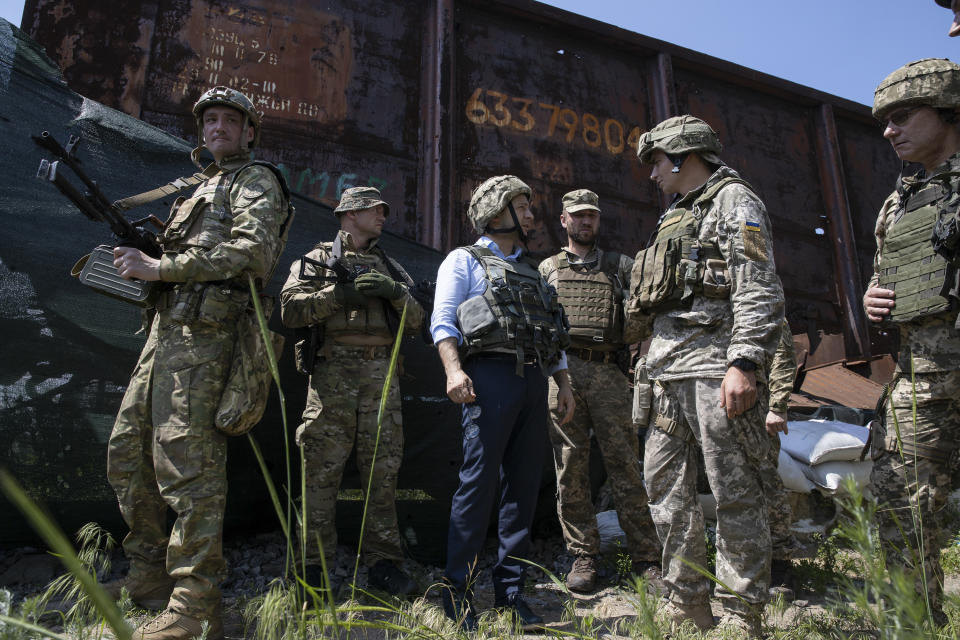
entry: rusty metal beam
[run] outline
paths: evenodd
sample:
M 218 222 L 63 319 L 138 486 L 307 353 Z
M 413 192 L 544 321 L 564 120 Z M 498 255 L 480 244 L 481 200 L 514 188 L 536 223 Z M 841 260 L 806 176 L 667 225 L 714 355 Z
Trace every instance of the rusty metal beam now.
M 863 281 L 860 272 L 854 233 L 833 109 L 830 104 L 821 104 L 816 117 L 818 159 L 826 217 L 832 246 L 838 296 L 842 311 L 846 353 L 848 359 L 866 359 L 870 357 L 870 345 L 868 325 L 861 301 Z
M 656 121 L 650 125 L 661 122 L 672 116 L 679 115 L 679 112 L 671 53 L 661 52 L 656 55 L 656 67 L 653 85 L 653 93 L 651 103 L 651 109 Z M 666 193 L 660 192 L 661 208 L 665 210 L 670 204 L 672 197 Z
M 452 236 L 452 216 L 443 215 L 452 199 L 452 137 L 450 128 L 452 104 L 450 98 L 454 84 L 452 75 L 453 61 L 454 0 L 431 0 L 427 15 L 428 19 L 422 55 L 422 88 L 420 107 L 422 127 L 418 198 L 418 209 L 422 219 L 421 238 L 423 243 L 441 251 L 449 249 Z

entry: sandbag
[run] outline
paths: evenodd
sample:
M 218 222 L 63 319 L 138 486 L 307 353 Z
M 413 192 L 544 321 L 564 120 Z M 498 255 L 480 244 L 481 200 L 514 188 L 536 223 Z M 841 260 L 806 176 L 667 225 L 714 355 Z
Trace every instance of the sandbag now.
M 853 461 L 858 460 L 867 440 L 869 430 L 861 426 L 837 421 L 811 420 L 809 421 L 792 421 L 788 422 L 789 432 L 781 435 L 781 448 L 797 460 L 810 466 L 832 461 Z
M 805 474 L 803 467 L 808 465 L 803 465 L 781 448 L 778 461 L 778 473 L 786 489 L 792 491 L 803 493 L 810 493 L 816 486 Z
M 844 477 L 851 475 L 862 492 L 868 493 L 871 473 L 873 464 L 871 460 L 866 460 L 861 462 L 831 461 L 812 466 L 802 465 L 801 466 L 806 477 L 822 489 L 833 493 L 841 489 Z

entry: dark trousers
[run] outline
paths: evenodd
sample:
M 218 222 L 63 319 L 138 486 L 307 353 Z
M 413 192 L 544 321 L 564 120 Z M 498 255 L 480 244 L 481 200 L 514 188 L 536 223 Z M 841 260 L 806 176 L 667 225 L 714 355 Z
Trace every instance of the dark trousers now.
M 464 597 L 476 571 L 478 557 L 483 547 L 492 509 L 499 493 L 498 560 L 493 571 L 496 604 L 504 604 L 508 595 L 522 591 L 526 564 L 516 558 L 527 558 L 530 542 L 530 529 L 536 504 L 547 437 L 547 383 L 537 364 L 527 365 L 522 378 L 515 374 L 516 361 L 512 356 L 504 358 L 479 356 L 468 359 L 463 368 L 472 379 L 477 400 L 462 410 L 463 462 L 459 475 L 460 484 L 453 497 L 448 536 L 448 551 L 445 577 L 460 598 Z

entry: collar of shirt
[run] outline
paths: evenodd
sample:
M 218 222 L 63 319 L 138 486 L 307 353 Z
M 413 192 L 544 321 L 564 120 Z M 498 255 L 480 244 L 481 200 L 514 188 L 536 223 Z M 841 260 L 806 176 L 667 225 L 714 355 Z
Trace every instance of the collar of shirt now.
M 515 251 L 508 256 L 503 253 L 495 241 L 485 235 L 481 235 L 474 244 L 477 246 L 481 246 L 490 249 L 497 257 L 516 262 L 523 252 L 522 246 L 518 245 Z
M 340 234 L 343 248 L 352 252 L 359 253 L 367 253 L 374 249 L 380 238 L 372 238 L 365 249 L 361 249 L 357 248 L 353 237 L 349 232 L 341 229 L 338 233 Z
M 600 259 L 601 255 L 601 251 L 596 244 L 587 253 L 583 258 L 571 251 L 567 247 L 563 247 L 562 249 L 566 255 L 569 264 L 596 264 Z

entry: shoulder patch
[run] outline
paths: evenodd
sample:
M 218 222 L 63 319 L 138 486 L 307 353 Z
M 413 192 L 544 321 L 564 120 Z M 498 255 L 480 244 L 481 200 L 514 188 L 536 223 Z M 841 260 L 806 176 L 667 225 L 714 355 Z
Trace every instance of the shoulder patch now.
M 768 258 L 767 253 L 767 244 L 760 223 L 756 221 L 745 220 L 741 222 L 741 230 L 743 238 L 744 248 L 745 255 L 752 260 L 762 262 L 766 262 Z

